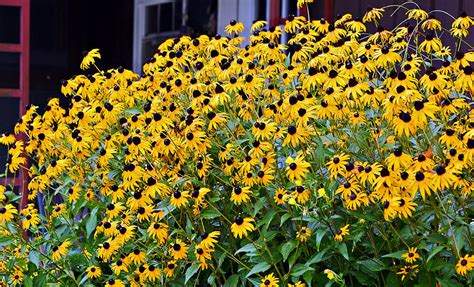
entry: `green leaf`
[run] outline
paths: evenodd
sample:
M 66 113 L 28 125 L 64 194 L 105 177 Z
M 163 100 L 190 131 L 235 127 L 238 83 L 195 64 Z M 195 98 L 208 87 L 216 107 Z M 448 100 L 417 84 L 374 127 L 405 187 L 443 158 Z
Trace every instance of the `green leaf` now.
M 207 280 L 207 283 L 211 286 L 216 286 L 215 281 L 215 276 L 211 274 L 211 276 L 210 274 Z
M 33 287 L 34 286 L 45 286 L 46 284 L 46 279 L 47 281 L 46 274 L 39 274 L 39 275 L 34 278 L 33 277 L 34 283 Z
M 13 244 L 13 239 L 12 239 L 8 237 L 1 237 L 0 240 L 0 247 L 6 246 L 11 244 L 12 242 Z
M 319 252 L 315 255 L 309 260 L 304 264 L 309 265 L 320 262 L 323 258 L 325 254 L 326 254 L 330 247 L 326 247 L 326 248 Z
M 26 276 L 23 281 L 24 286 L 27 287 L 33 287 L 33 281 L 31 277 L 30 276 Z
M 202 213 L 201 216 L 203 219 L 211 219 L 216 218 L 220 216 L 220 213 L 214 209 L 209 207 L 207 208 L 205 208 Z
M 322 238 L 323 238 L 327 231 L 327 229 L 318 229 L 316 232 L 316 246 L 318 251 L 319 251 Z
M 251 243 L 248 244 L 242 247 L 235 252 L 235 255 L 242 252 L 249 253 L 251 252 L 254 253 L 256 252 L 256 250 L 255 246 Z
M 431 259 L 438 253 L 442 251 L 445 247 L 443 246 L 439 246 L 437 247 L 431 251 L 431 253 L 427 259 L 427 262 L 431 261 L 429 260 Z
M 435 258 L 428 262 L 426 264 L 426 269 L 429 271 L 434 272 L 442 269 L 446 267 L 451 268 L 449 267 L 453 267 L 451 264 L 445 261 L 440 259 Z
M 376 272 L 378 272 L 387 269 L 387 268 L 383 262 L 381 260 L 377 259 L 367 259 L 365 260 L 357 261 L 357 264 L 361 265 L 362 268 L 365 268 L 371 271 Z
M 259 199 L 255 204 L 253 208 L 254 212 L 253 210 L 253 215 L 251 216 L 255 217 L 256 217 L 256 216 L 260 210 L 261 209 L 262 209 L 265 203 L 266 199 L 267 198 L 263 197 Z
M 296 244 L 293 242 L 291 241 L 286 243 L 281 246 L 281 250 L 280 250 L 283 257 L 283 258 L 284 263 L 287 259 L 292 250 L 296 247 Z
M 225 282 L 223 286 L 224 287 L 237 287 L 239 282 L 239 275 L 237 274 L 233 274 L 235 275 L 231 275 Z
M 466 286 L 458 282 L 451 280 L 447 279 L 443 279 L 437 278 L 438 282 L 440 283 L 442 287 L 459 287 Z
M 262 262 L 256 265 L 250 270 L 246 276 L 247 277 L 248 277 L 254 274 L 264 272 L 270 268 L 271 267 L 268 263 L 264 262 Z
M 199 265 L 195 264 L 193 265 L 192 265 L 186 270 L 185 275 L 185 284 L 192 278 L 194 274 L 196 274 L 199 269 Z
M 97 225 L 97 216 L 96 216 L 98 209 L 98 207 L 95 207 L 92 211 L 88 220 L 87 219 L 86 228 L 86 232 L 88 238 L 94 230 L 95 232 L 95 229 Z
M 349 258 L 348 251 L 347 247 L 345 243 L 344 243 L 337 245 L 337 248 L 341 254 L 345 259 L 349 261 Z
M 36 250 L 33 250 L 29 252 L 29 258 L 30 262 L 36 265 L 36 267 L 39 267 L 40 263 L 39 254 Z
M 291 216 L 291 214 L 287 213 L 285 213 L 285 214 L 281 216 L 280 223 L 280 228 Z
M 400 286 L 399 281 L 396 275 L 392 272 L 389 272 L 386 278 L 386 285 L 389 286 L 397 287 Z
M 404 251 L 399 251 L 391 253 L 381 256 L 383 258 L 393 258 L 400 259 L 402 255 L 403 254 L 407 252 Z
M 301 264 L 296 264 L 292 270 L 291 275 L 291 276 L 298 277 L 305 273 L 305 272 L 309 271 L 313 271 L 315 269 L 311 267 Z
M 259 223 L 258 226 L 261 226 L 266 225 L 265 229 L 269 229 L 268 228 L 272 220 L 275 218 L 276 210 L 272 209 L 271 210 L 270 209 L 260 221 L 259 219 Z

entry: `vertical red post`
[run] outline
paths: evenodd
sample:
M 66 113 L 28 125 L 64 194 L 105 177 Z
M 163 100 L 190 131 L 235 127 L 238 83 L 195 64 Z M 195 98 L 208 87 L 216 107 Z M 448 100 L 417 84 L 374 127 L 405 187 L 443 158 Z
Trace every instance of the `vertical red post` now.
M 19 106 L 20 118 L 26 111 L 26 107 L 29 103 L 29 77 L 30 55 L 30 0 L 22 0 L 21 7 L 20 45 L 21 49 L 20 62 L 20 89 L 21 95 L 19 103 L 20 107 Z M 20 189 L 22 195 L 20 208 L 24 208 L 28 201 L 28 172 L 23 167 L 20 171 L 21 184 Z M 26 136 L 22 133 L 21 140 L 26 140 Z M 27 162 L 26 166 L 28 166 Z
M 328 22 L 332 23 L 334 19 L 334 4 L 333 0 L 324 0 L 324 17 Z
M 271 27 L 276 26 L 280 24 L 281 15 L 280 6 L 280 0 L 269 0 L 270 2 L 270 15 L 269 24 Z
M 308 18 L 308 11 L 306 5 L 310 5 L 309 4 L 305 4 L 303 7 L 298 9 L 299 15 L 299 16 L 303 16 L 307 18 Z

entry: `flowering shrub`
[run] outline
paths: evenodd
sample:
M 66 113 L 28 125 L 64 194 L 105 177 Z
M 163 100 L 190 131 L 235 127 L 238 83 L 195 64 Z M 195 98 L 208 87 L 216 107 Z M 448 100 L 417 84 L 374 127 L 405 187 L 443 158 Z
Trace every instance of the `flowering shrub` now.
M 85 55 L 81 68 L 95 70 L 94 74 L 76 76 L 62 83 L 63 99 L 51 99 L 43 113 L 32 105 L 15 127 L 15 135 L 25 134 L 25 141 L 3 134 L 0 141 L 10 149 L 6 176 L 24 168 L 30 173 L 28 204 L 17 209 L 20 200 L 11 187 L 2 187 L 0 211 L 0 273 L 5 284 L 31 286 L 61 286 L 141 286 L 146 285 L 191 286 L 361 286 L 465 286 L 473 284 L 473 174 L 474 134 L 471 95 L 474 90 L 472 68 L 474 53 L 460 51 L 474 19 L 462 13 L 449 30 L 458 47 L 452 49 L 442 43 L 450 37 L 433 12 L 407 8 L 408 4 L 396 8 L 406 10 L 407 20 L 390 32 L 377 24 L 386 9 L 369 9 L 361 21 L 347 14 L 333 22 L 290 16 L 283 27 L 266 28 L 267 22 L 257 20 L 250 29 L 249 45 L 243 48 L 243 24 L 233 21 L 225 28 L 229 36 L 167 39 L 143 68 L 142 76 L 122 68 L 103 71 L 95 64 L 100 55 L 97 48 Z M 286 46 L 279 42 L 283 29 L 292 35 Z M 377 26 L 376 33 L 366 33 L 366 26 Z M 39 195 L 43 206 L 33 204 Z M 313 1 L 298 1 L 300 6 Z

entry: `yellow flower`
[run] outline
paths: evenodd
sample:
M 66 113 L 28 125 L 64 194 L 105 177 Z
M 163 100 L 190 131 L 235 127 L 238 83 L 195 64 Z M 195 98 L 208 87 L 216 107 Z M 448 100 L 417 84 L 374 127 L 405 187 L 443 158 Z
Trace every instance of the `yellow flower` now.
M 0 207 L 0 224 L 2 224 L 6 222 L 12 221 L 14 217 L 14 215 L 18 213 L 16 208 L 11 204 L 7 204 L 7 205 Z
M 252 218 L 243 218 L 239 216 L 237 216 L 233 224 L 231 226 L 231 230 L 233 234 L 234 237 L 239 238 L 241 239 L 243 236 L 247 236 L 249 231 L 253 231 L 255 227 L 252 223 L 252 222 L 256 221 Z
M 233 188 L 233 192 L 231 193 L 231 197 L 230 199 L 234 204 L 239 205 L 248 202 L 250 199 L 249 195 L 251 194 L 250 188 L 245 186 L 244 187 L 236 186 Z
M 226 33 L 229 35 L 234 34 L 238 35 L 239 34 L 244 31 L 244 27 L 243 23 L 239 22 L 238 22 L 235 20 L 231 20 L 229 24 L 225 28 Z
M 309 169 L 311 166 L 309 163 L 304 160 L 304 156 L 300 151 L 294 160 L 292 157 L 288 157 L 285 162 L 289 165 L 286 168 L 288 177 L 292 182 L 296 181 L 300 181 L 304 179 L 309 171 Z
M 314 0 L 298 0 L 297 5 L 298 8 L 302 8 L 303 6 L 314 2 Z
M 474 256 L 467 254 L 465 256 L 461 257 L 456 265 L 456 272 L 462 276 L 467 276 L 467 272 L 470 272 L 474 267 Z
M 279 285 L 279 280 L 277 277 L 276 278 L 272 272 L 271 274 L 267 275 L 263 278 L 262 277 L 261 282 L 259 286 L 260 287 L 278 287 Z
M 422 21 L 427 19 L 428 17 L 428 13 L 422 9 L 412 9 L 408 11 L 407 10 L 406 15 L 407 15 L 409 19 L 413 19 L 418 21 Z
M 94 64 L 96 58 L 100 59 L 101 57 L 100 52 L 99 54 L 99 49 L 95 48 L 97 49 L 92 49 L 91 51 L 83 53 L 84 57 L 81 63 L 80 68 L 83 70 L 85 70 L 89 68 L 91 64 Z
M 189 248 L 186 244 L 179 239 L 177 239 L 175 243 L 172 246 L 170 250 L 171 250 L 171 255 L 172 255 L 174 260 L 176 260 L 183 259 L 187 257 L 187 252 Z
M 402 275 L 402 281 L 404 281 L 406 277 L 407 278 L 415 277 L 419 270 L 418 269 L 418 265 L 409 265 L 402 267 L 399 272 L 397 272 L 398 275 Z
M 343 227 L 337 230 L 335 236 L 335 240 L 340 241 L 341 241 L 343 240 L 343 236 L 349 235 L 349 224 L 348 224 Z
M 302 227 L 297 233 L 296 237 L 302 242 L 306 242 L 307 240 L 311 235 L 312 234 L 310 229 L 306 227 Z
M 384 9 L 378 8 L 369 7 L 366 12 L 364 16 L 362 21 L 365 23 L 366 22 L 375 22 L 381 19 L 383 15 Z
M 408 263 L 413 263 L 417 261 L 420 257 L 420 256 L 417 252 L 417 248 L 410 247 L 408 251 L 408 252 L 403 254 L 402 257 Z
M 335 272 L 329 269 L 325 269 L 324 272 L 327 276 L 327 277 L 329 280 L 333 280 L 336 276 Z
M 66 240 L 63 242 L 58 246 L 53 246 L 52 249 L 53 253 L 51 256 L 52 259 L 56 261 L 67 255 L 68 251 L 68 249 L 71 245 L 71 242 L 68 240 Z
M 102 273 L 101 269 L 97 266 L 91 266 L 86 269 L 89 278 L 96 278 L 100 277 Z

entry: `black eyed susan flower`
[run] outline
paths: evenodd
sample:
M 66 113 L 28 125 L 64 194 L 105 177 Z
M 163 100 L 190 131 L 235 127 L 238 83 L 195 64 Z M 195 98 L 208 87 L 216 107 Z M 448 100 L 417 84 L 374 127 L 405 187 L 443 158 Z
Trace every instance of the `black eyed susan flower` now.
M 311 233 L 312 234 L 310 229 L 306 227 L 301 227 L 299 231 L 297 231 L 296 235 L 297 239 L 301 242 L 306 242 L 309 237 L 311 237 Z
M 337 230 L 335 236 L 335 240 L 340 241 L 342 241 L 344 237 L 344 236 L 349 235 L 349 224 L 348 224 L 343 227 Z
M 286 167 L 287 173 L 287 175 L 291 182 L 299 181 L 304 180 L 304 179 L 309 171 L 310 166 L 311 167 L 310 163 L 306 162 L 304 159 L 304 154 L 300 153 L 295 157 L 297 158 L 288 157 L 285 162 L 288 166 Z
M 307 5 L 314 2 L 314 0 L 298 0 L 297 5 L 298 8 L 301 8 L 305 6 L 303 5 Z
M 218 242 L 217 238 L 221 235 L 221 232 L 219 231 L 213 231 L 209 233 L 204 233 L 201 235 L 201 239 L 202 239 L 200 244 L 204 247 L 212 249 L 217 242 Z
M 428 13 L 422 9 L 416 8 L 418 9 L 412 9 L 407 11 L 406 14 L 409 19 L 413 19 L 418 21 L 422 21 L 427 19 L 428 17 Z
M 409 265 L 402 267 L 398 273 L 397 271 L 397 274 L 402 276 L 401 279 L 403 281 L 406 279 L 412 278 L 416 277 L 417 272 L 418 274 L 419 268 L 418 270 L 418 265 Z
M 340 175 L 344 174 L 345 166 L 348 162 L 350 158 L 349 155 L 347 155 L 343 153 L 335 155 L 326 164 L 331 175 L 330 177 L 333 178 L 338 177 L 336 176 Z
M 15 215 L 18 213 L 16 208 L 11 204 L 7 204 L 5 205 L 0 207 L 0 223 L 4 224 L 3 223 L 12 221 Z
M 272 272 L 271 274 L 267 275 L 263 278 L 262 277 L 261 282 L 259 286 L 260 287 L 278 287 L 279 285 L 279 280 L 277 277 L 276 278 Z
M 376 22 L 382 18 L 384 11 L 385 13 L 384 9 L 378 8 L 369 7 L 364 15 L 362 20 L 364 23 L 367 22 Z
M 278 188 L 275 192 L 274 199 L 275 203 L 280 204 L 285 204 L 288 199 L 288 196 L 286 190 L 283 188 Z
M 56 261 L 62 258 L 67 255 L 69 247 L 71 246 L 71 242 L 68 240 L 66 240 L 61 243 L 61 244 L 53 246 L 52 249 L 53 252 L 51 256 L 52 260 L 54 260 Z
M 396 208 L 398 215 L 400 218 L 404 218 L 406 219 L 413 216 L 413 213 L 416 209 L 417 204 L 414 201 L 413 203 L 413 199 L 412 195 L 407 197 L 403 197 L 399 198 L 399 202 L 397 207 Z
M 95 265 L 88 267 L 87 270 L 86 269 L 89 278 L 99 278 L 102 274 L 102 273 L 101 269 L 97 266 L 93 266 Z
M 456 272 L 462 276 L 467 276 L 467 273 L 474 269 L 474 256 L 472 256 L 468 254 L 467 254 L 465 255 L 459 259 L 456 265 Z
M 129 255 L 127 257 L 127 261 L 137 265 L 140 264 L 144 263 L 146 260 L 146 253 L 137 248 L 130 252 Z
M 187 252 L 189 248 L 184 242 L 179 239 L 177 239 L 172 245 L 171 243 L 170 251 L 173 258 L 175 260 L 183 259 L 187 257 Z
M 456 18 L 452 25 L 453 28 L 458 28 L 467 29 L 474 24 L 474 20 L 470 15 L 469 17 L 465 11 L 462 11 L 459 16 L 460 17 Z
M 123 272 L 125 273 L 129 271 L 128 266 L 128 265 L 124 260 L 120 259 L 117 260 L 117 261 L 112 264 L 111 268 L 115 275 L 119 275 Z
M 12 286 L 16 286 L 21 285 L 24 279 L 24 272 L 20 268 L 15 266 L 13 271 L 10 276 L 10 280 L 12 284 Z
M 101 57 L 100 52 L 99 54 L 99 49 L 92 49 L 92 50 L 88 52 L 84 52 L 83 55 L 84 57 L 81 63 L 80 68 L 83 70 L 85 70 L 89 68 L 91 64 L 94 64 L 96 58 L 100 59 Z
M 414 263 L 419 259 L 421 258 L 417 251 L 417 248 L 411 247 L 410 247 L 407 253 L 402 254 L 402 258 L 408 263 Z
M 152 222 L 147 230 L 151 237 L 158 240 L 159 243 L 162 244 L 168 239 L 168 235 L 169 229 L 168 225 L 158 222 Z
M 233 234 L 234 237 L 239 238 L 241 239 L 243 236 L 247 236 L 249 231 L 253 231 L 255 227 L 252 223 L 256 221 L 252 218 L 243 218 L 239 216 L 234 220 L 234 222 L 231 226 L 231 230 Z
M 109 279 L 105 285 L 107 287 L 124 287 L 126 286 L 122 280 L 118 279 Z
M 384 200 L 382 204 L 384 212 L 384 219 L 387 221 L 389 221 L 396 217 L 398 213 L 397 212 L 399 208 L 400 202 L 398 197 L 393 197 L 389 199 Z
M 161 270 L 154 265 L 155 264 L 150 264 L 147 268 L 145 272 L 145 277 L 148 281 L 153 282 L 154 282 L 160 279 L 161 275 Z
M 239 205 L 247 203 L 249 200 L 250 202 L 250 196 L 249 196 L 251 193 L 250 188 L 246 186 L 242 187 L 238 186 L 235 186 L 233 189 L 230 199 L 234 204 Z
M 98 257 L 104 259 L 102 260 L 107 260 L 111 258 L 114 253 L 119 249 L 119 245 L 113 240 L 106 240 L 103 244 L 99 245 L 97 255 L 98 253 Z
M 176 262 L 177 261 L 173 260 L 167 263 L 163 271 L 168 278 L 173 276 L 174 274 L 174 272 L 177 266 L 176 267 Z
M 431 192 L 433 189 L 431 181 L 431 173 L 427 172 L 418 171 L 414 171 L 413 173 L 415 178 L 411 187 L 413 193 L 414 192 L 419 192 L 424 200 L 427 195 L 431 195 Z
M 191 196 L 188 191 L 183 191 L 175 190 L 171 196 L 170 197 L 170 204 L 175 207 L 180 208 L 187 205 L 190 197 L 192 197 Z
M 225 32 L 229 35 L 235 34 L 236 35 L 240 34 L 244 30 L 244 26 L 243 23 L 239 22 L 238 22 L 235 20 L 231 20 L 229 24 L 225 28 Z
M 289 15 L 286 21 L 284 29 L 286 33 L 294 33 L 297 31 L 295 30 L 301 29 L 304 25 L 306 21 L 305 17 L 301 16 L 299 16 Z
M 433 35 L 434 34 L 429 33 L 426 37 L 424 41 L 421 43 L 419 47 L 421 51 L 423 51 L 427 53 L 435 53 L 441 50 L 442 46 L 442 44 L 441 40 Z

